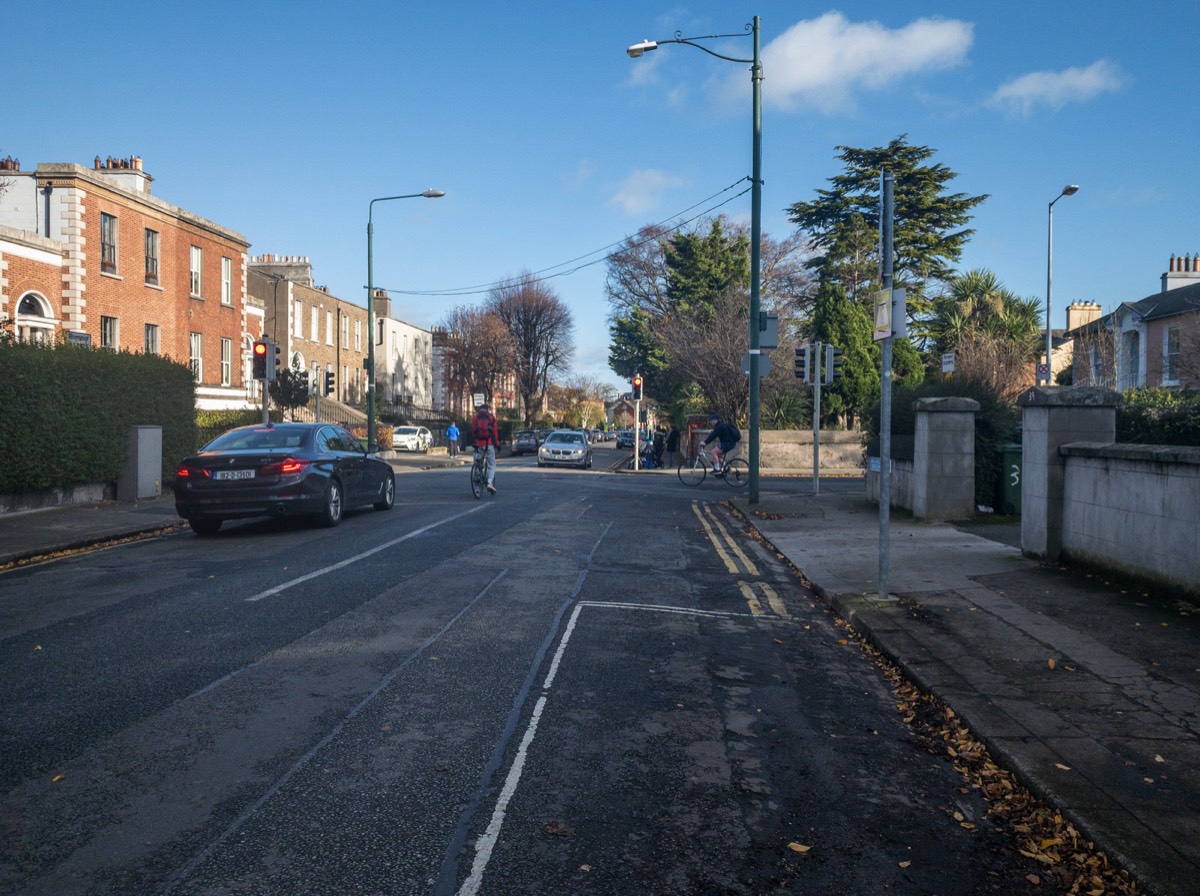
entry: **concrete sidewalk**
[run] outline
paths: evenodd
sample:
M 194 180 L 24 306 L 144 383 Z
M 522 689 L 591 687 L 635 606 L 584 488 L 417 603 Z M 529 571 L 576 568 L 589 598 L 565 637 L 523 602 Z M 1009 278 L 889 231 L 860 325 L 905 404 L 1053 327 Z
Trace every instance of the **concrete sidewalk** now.
M 891 513 L 886 539 L 888 602 L 878 600 L 882 538 L 878 507 L 866 500 L 863 480 L 822 480 L 815 496 L 810 480 L 764 478 L 758 504 L 749 505 L 743 493 L 732 501 L 761 534 L 802 572 L 824 599 L 918 685 L 950 706 L 1003 766 L 1016 773 L 1030 790 L 1064 813 L 1089 839 L 1137 878 L 1143 891 L 1168 896 L 1200 892 L 1200 613 L 1187 601 L 1028 560 L 1015 545 L 1011 525 L 924 523 L 899 510 Z

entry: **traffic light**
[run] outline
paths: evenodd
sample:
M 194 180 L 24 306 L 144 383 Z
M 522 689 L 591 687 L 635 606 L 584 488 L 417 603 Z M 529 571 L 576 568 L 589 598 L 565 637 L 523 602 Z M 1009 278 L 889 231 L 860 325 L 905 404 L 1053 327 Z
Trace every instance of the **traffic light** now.
M 270 344 L 272 350 L 271 355 L 273 358 L 273 364 L 268 364 L 267 370 L 268 374 L 268 380 L 274 380 L 279 377 L 281 364 L 280 353 L 280 346 L 276 344 Z
M 257 380 L 267 380 L 266 366 L 267 350 L 268 344 L 264 341 L 257 341 L 253 344 L 252 353 L 252 377 Z
M 842 361 L 840 356 L 844 353 L 842 349 L 836 348 L 832 345 L 826 345 L 825 350 L 824 384 L 828 385 L 832 384 L 835 378 L 842 376 Z
M 334 394 L 334 372 L 331 370 L 326 370 L 325 375 L 325 385 L 324 392 L 326 396 L 330 396 Z
M 633 400 L 638 401 L 642 400 L 643 379 L 640 374 L 635 374 L 632 380 L 633 392 Z
M 796 378 L 800 379 L 805 383 L 811 383 L 810 370 L 810 362 L 811 346 L 806 344 L 795 349 L 795 374 Z

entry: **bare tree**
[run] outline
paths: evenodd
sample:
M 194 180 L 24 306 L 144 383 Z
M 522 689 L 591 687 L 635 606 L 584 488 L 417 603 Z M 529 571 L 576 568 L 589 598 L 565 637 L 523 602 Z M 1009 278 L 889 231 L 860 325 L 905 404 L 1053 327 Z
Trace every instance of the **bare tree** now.
M 744 291 L 734 288 L 715 297 L 712 318 L 672 312 L 655 324 L 655 337 L 666 350 L 672 366 L 680 375 L 697 384 L 713 410 L 730 420 L 741 421 L 745 419 L 748 399 L 746 376 L 740 364 L 746 351 L 747 307 Z
M 526 272 L 519 277 L 492 289 L 486 304 L 489 313 L 494 315 L 506 326 L 514 351 L 512 366 L 526 426 L 531 425 L 546 393 L 552 375 L 568 371 L 573 349 L 573 324 L 570 312 L 562 301 L 548 288 L 530 273 Z
M 550 385 L 551 406 L 562 419 L 572 425 L 590 428 L 604 417 L 604 399 L 611 389 L 597 378 L 576 374 L 559 383 Z
M 627 238 L 620 247 L 609 255 L 605 288 L 610 304 L 610 316 L 614 319 L 623 317 L 635 311 L 643 311 L 655 318 L 667 313 L 671 306 L 666 294 L 667 269 L 664 248 L 674 231 L 660 225 L 651 225 L 642 228 L 634 235 Z
M 501 378 L 511 372 L 515 355 L 514 346 L 507 327 L 499 317 L 478 307 L 458 306 L 449 313 L 442 324 L 448 332 L 446 351 L 447 360 L 451 367 L 459 371 L 462 377 L 472 388 L 483 391 L 489 403 L 493 403 L 494 394 Z

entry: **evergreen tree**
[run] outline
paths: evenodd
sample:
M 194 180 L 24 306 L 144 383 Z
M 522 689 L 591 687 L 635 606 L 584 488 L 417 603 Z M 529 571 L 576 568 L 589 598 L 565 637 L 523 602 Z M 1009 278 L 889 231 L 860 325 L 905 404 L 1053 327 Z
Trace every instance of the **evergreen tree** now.
M 842 286 L 826 282 L 819 290 L 815 302 L 810 331 L 813 338 L 842 350 L 842 373 L 831 385 L 822 387 L 821 408 L 823 420 L 840 419 L 849 428 L 879 394 L 881 384 L 880 369 L 881 353 L 872 336 L 873 322 L 866 306 L 849 301 Z
M 295 420 L 295 411 L 309 402 L 309 384 L 307 372 L 301 369 L 299 354 L 292 357 L 292 364 L 287 368 L 280 370 L 274 380 L 270 382 L 268 391 L 271 400 L 281 411 L 290 411 L 292 419 Z
M 970 220 L 972 210 L 989 197 L 947 192 L 949 184 L 958 174 L 942 164 L 927 164 L 936 151 L 928 147 L 911 145 L 903 134 L 884 147 L 864 149 L 839 145 L 839 157 L 845 165 L 845 172 L 830 179 L 831 188 L 817 191 L 817 200 L 795 203 L 788 208 L 790 220 L 809 236 L 815 253 L 808 265 L 819 272 L 821 279 L 839 283 L 859 302 L 866 298 L 861 276 L 871 267 L 865 255 L 867 235 L 877 239 L 881 202 L 881 173 L 885 170 L 894 175 L 894 286 L 907 288 L 909 319 L 919 319 L 927 309 L 926 295 L 933 291 L 929 285 L 950 280 L 954 266 L 973 230 L 965 226 Z M 871 251 L 877 267 L 877 247 Z
M 664 246 L 667 275 L 666 291 L 669 313 L 685 315 L 709 321 L 716 298 L 732 289 L 747 289 L 749 281 L 749 242 L 744 234 L 730 235 L 725 231 L 720 217 L 713 219 L 708 235 L 676 233 Z

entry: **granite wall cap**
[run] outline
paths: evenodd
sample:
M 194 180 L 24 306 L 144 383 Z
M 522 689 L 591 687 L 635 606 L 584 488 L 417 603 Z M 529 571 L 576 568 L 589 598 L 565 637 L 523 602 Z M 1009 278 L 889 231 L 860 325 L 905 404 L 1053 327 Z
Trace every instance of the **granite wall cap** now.
M 1116 407 L 1119 401 L 1119 393 L 1107 388 L 1091 386 L 1062 386 L 1058 387 L 1034 386 L 1022 393 L 1018 400 L 1018 406 L 1026 407 Z
M 968 412 L 977 413 L 980 408 L 980 403 L 973 399 L 961 397 L 926 397 L 914 401 L 913 409 L 918 412 L 936 413 L 941 412 Z
M 1130 443 L 1107 443 L 1082 441 L 1060 445 L 1058 451 L 1060 456 L 1070 456 L 1133 461 L 1146 463 L 1200 466 L 1200 447 L 1188 446 L 1153 445 Z

